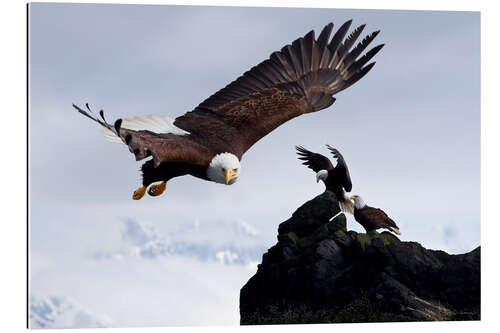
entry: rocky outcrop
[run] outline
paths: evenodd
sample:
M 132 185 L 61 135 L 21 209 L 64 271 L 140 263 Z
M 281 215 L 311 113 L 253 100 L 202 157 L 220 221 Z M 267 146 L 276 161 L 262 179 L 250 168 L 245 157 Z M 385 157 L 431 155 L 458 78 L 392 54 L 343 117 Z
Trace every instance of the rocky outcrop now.
M 298 208 L 290 219 L 280 224 L 278 231 L 278 242 L 265 253 L 256 273 L 240 291 L 240 321 L 242 325 L 260 324 L 399 321 L 447 320 L 480 320 L 480 248 L 462 255 L 450 255 L 445 252 L 426 249 L 416 242 L 403 242 L 389 232 L 377 232 L 359 233 L 346 230 L 346 216 L 340 212 L 335 195 L 330 192 L 325 192 Z

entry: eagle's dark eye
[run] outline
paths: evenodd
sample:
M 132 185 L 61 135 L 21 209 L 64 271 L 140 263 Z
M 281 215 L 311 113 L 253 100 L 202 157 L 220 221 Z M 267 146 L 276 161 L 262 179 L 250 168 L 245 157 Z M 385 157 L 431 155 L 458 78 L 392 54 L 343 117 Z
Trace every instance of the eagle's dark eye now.
M 227 170 L 224 168 L 222 168 L 222 171 L 225 172 Z
M 238 171 L 238 168 L 236 168 L 231 171 L 236 172 Z

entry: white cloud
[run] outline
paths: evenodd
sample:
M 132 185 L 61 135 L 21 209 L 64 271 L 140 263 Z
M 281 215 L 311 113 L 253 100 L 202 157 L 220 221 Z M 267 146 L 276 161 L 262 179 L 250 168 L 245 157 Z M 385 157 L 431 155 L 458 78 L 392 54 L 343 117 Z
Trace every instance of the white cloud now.
M 239 257 L 237 253 L 232 252 L 229 250 L 225 250 L 223 251 L 219 251 L 215 253 L 215 256 L 218 261 L 222 264 L 231 264 L 236 261 Z
M 251 236 L 256 236 L 259 234 L 259 230 L 257 229 L 253 226 L 243 221 L 240 220 L 236 222 L 241 228 L 243 231 L 245 233 Z

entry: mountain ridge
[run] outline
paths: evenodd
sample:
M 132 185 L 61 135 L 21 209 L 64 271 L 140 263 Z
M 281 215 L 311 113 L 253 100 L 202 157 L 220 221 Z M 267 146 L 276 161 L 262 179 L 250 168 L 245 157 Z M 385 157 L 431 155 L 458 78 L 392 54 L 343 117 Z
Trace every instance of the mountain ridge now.
M 452 255 L 440 250 L 428 250 L 416 242 L 402 241 L 388 231 L 361 233 L 346 230 L 346 216 L 340 211 L 337 199 L 332 192 L 326 191 L 296 209 L 289 219 L 278 226 L 278 242 L 265 253 L 256 273 L 240 290 L 240 325 L 265 324 L 402 321 L 452 320 L 480 320 L 480 246 L 466 254 Z

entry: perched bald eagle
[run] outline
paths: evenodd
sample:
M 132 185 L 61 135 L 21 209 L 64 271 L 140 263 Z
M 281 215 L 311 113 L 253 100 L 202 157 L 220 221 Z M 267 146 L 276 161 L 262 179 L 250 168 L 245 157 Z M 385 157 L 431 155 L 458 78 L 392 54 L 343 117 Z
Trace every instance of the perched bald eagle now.
M 394 233 L 398 235 L 402 235 L 401 234 L 398 227 L 394 221 L 383 211 L 381 209 L 368 206 L 364 201 L 359 195 L 354 195 L 349 198 L 354 201 L 354 219 L 358 222 L 364 227 L 366 231 L 377 230 L 375 229 L 385 228 Z
M 353 206 L 350 198 L 345 196 L 345 192 L 350 192 L 352 188 L 352 183 L 347 165 L 341 153 L 336 149 L 327 144 L 327 147 L 337 161 L 335 168 L 327 157 L 318 153 L 314 153 L 300 146 L 296 146 L 297 154 L 300 156 L 299 159 L 305 161 L 302 163 L 311 169 L 316 172 L 316 182 L 323 181 L 326 187 L 326 190 L 332 191 L 336 196 L 342 210 L 353 214 Z
M 126 144 L 137 160 L 152 156 L 142 167 L 143 180 L 141 187 L 134 192 L 133 199 L 141 199 L 148 186 L 155 182 L 161 182 L 150 187 L 148 193 L 154 197 L 164 192 L 167 181 L 178 176 L 189 175 L 227 185 L 234 184 L 241 172 L 240 161 L 244 153 L 260 139 L 285 122 L 300 115 L 325 109 L 334 103 L 333 95 L 352 85 L 368 73 L 376 62 L 366 64 L 384 45 L 376 46 L 358 58 L 380 31 L 375 31 L 367 36 L 353 48 L 365 25 L 359 26 L 345 39 L 352 21 L 348 21 L 342 25 L 330 41 L 333 23 L 326 25 L 316 40 L 314 30 L 287 45 L 222 89 L 207 99 L 193 110 L 175 119 L 165 116 L 150 116 L 116 120 L 113 126 L 106 121 L 101 109 L 100 118 L 93 114 L 87 104 L 87 111 L 72 105 L 81 113 L 102 125 L 108 140 Z

